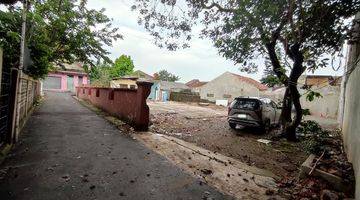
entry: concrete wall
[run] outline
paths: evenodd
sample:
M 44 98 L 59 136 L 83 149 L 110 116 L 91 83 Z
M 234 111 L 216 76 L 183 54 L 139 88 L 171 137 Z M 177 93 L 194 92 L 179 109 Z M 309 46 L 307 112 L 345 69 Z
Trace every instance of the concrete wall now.
M 240 80 L 239 78 L 228 72 L 225 72 L 225 73 L 221 75 L 213 80 L 202 86 L 199 93 L 200 93 L 201 100 L 202 99 L 208 100 L 214 102 L 217 100 L 227 100 L 232 101 L 235 97 L 242 96 L 259 96 L 260 92 L 258 88 L 253 85 L 246 82 Z M 223 94 L 232 96 L 229 98 L 225 98 Z M 214 96 L 213 97 L 209 97 L 208 94 L 213 94 Z
M 344 79 L 347 79 L 345 86 L 345 97 L 343 119 L 342 130 L 344 142 L 345 149 L 350 162 L 352 162 L 354 168 L 356 179 L 356 199 L 360 199 L 360 61 L 355 65 L 356 61 L 360 60 L 360 43 L 349 46 L 348 62 L 346 71 L 348 72 L 352 71 L 353 72 Z M 355 29 L 360 36 L 360 24 Z M 360 20 L 360 12 L 356 18 Z
M 306 100 L 306 94 L 300 97 L 300 99 L 303 109 L 309 109 L 311 114 L 320 117 L 336 119 L 338 115 L 339 106 L 340 88 L 339 86 L 330 86 L 325 87 L 313 87 L 312 90 L 320 93 L 323 97 L 317 98 L 310 102 Z M 267 97 L 277 102 L 282 101 L 285 90 L 285 88 L 280 88 L 274 91 L 266 91 L 261 94 L 261 96 Z M 306 93 L 306 90 L 299 89 L 300 94 Z
M 146 103 L 146 99 L 150 93 L 150 90 L 152 83 L 146 82 L 137 82 L 138 89 L 109 88 L 100 88 L 81 86 L 76 88 L 76 94 L 78 98 L 90 101 L 94 105 L 111 114 L 118 117 L 123 120 L 127 122 L 131 125 L 137 130 L 147 130 L 149 123 L 149 109 Z
M 170 98 L 168 98 L 172 101 L 187 102 L 200 102 L 200 97 L 197 93 L 189 92 L 171 92 L 170 94 Z

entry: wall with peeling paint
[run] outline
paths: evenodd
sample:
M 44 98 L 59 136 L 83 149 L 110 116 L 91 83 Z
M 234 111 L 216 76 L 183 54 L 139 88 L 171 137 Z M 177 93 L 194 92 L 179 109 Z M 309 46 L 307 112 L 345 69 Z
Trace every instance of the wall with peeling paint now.
M 349 46 L 348 63 L 347 67 L 346 72 L 352 71 L 347 80 L 345 84 L 345 98 L 344 105 L 343 122 L 342 129 L 345 148 L 349 160 L 353 165 L 356 178 L 356 199 L 360 199 L 360 62 L 358 62 L 360 59 L 360 43 Z M 356 29 L 360 36 L 360 24 Z M 360 12 L 356 18 L 360 20 Z

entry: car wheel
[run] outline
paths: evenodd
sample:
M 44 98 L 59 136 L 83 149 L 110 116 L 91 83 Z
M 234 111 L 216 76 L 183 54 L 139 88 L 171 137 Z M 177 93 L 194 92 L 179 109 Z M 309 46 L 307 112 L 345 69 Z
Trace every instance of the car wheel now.
M 231 128 L 235 130 L 236 128 L 236 124 L 234 123 L 230 123 L 229 121 L 229 124 L 230 128 Z

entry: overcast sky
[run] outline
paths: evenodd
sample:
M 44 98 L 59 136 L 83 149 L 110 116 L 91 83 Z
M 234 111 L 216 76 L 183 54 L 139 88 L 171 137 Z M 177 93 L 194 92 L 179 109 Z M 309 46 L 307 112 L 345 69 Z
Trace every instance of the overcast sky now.
M 220 56 L 210 40 L 199 39 L 194 37 L 191 43 L 191 48 L 183 50 L 179 50 L 175 52 L 160 48 L 154 45 L 152 37 L 137 23 L 137 13 L 131 11 L 131 0 L 89 0 L 88 3 L 89 8 L 95 8 L 98 10 L 102 8 L 106 9 L 105 14 L 112 18 L 114 26 L 119 28 L 119 32 L 124 36 L 124 40 L 117 40 L 109 50 L 111 53 L 111 58 L 114 59 L 118 57 L 122 54 L 130 55 L 134 61 L 135 68 L 143 71 L 151 75 L 160 70 L 164 69 L 181 77 L 180 81 L 185 82 L 194 79 L 199 79 L 203 81 L 209 81 L 213 79 L 226 71 L 232 72 L 247 76 L 259 80 L 263 73 L 263 60 L 259 58 L 259 69 L 257 73 L 253 74 L 242 73 L 238 70 L 239 66 L 235 66 L 232 62 Z M 332 75 L 342 75 L 341 69 L 336 72 L 330 67 L 318 70 L 315 74 Z

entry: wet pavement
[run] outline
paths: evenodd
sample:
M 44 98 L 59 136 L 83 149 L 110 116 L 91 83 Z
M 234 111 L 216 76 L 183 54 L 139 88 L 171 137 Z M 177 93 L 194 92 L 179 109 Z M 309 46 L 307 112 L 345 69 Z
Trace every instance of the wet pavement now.
M 232 199 L 184 172 L 164 158 L 130 137 L 123 134 L 115 127 L 102 118 L 81 105 L 67 93 L 47 93 L 44 101 L 38 109 L 32 115 L 24 128 L 20 137 L 20 141 L 5 161 L 0 167 L 0 199 Z

